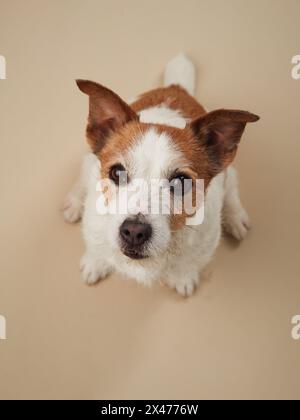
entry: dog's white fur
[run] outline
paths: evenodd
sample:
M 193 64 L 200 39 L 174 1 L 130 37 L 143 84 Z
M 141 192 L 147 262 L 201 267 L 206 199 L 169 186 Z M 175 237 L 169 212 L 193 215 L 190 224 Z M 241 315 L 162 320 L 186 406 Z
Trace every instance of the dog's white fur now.
M 144 110 L 139 113 L 139 118 L 140 122 L 144 123 L 161 124 L 178 128 L 183 129 L 187 126 L 187 120 L 181 116 L 180 112 L 169 108 L 163 105 L 149 108 Z
M 91 152 L 85 156 L 80 177 L 65 200 L 64 217 L 67 222 L 74 222 L 82 218 L 83 234 L 87 250 L 81 260 L 82 279 L 89 284 L 93 284 L 113 271 L 117 271 L 148 286 L 160 279 L 183 296 L 190 296 L 198 284 L 201 272 L 211 259 L 220 241 L 222 225 L 238 240 L 243 240 L 250 226 L 247 214 L 242 206 L 239 198 L 236 172 L 231 166 L 214 178 L 208 188 L 205 203 L 205 215 L 203 224 L 191 227 L 186 226 L 171 235 L 167 215 L 147 215 L 147 222 L 152 225 L 153 235 L 148 250 L 149 258 L 142 260 L 131 260 L 120 251 L 118 239 L 119 227 L 128 215 L 99 215 L 96 210 L 96 204 L 99 194 L 96 190 L 96 185 L 99 180 L 99 161 Z M 162 177 L 162 173 L 176 168 L 177 163 L 185 158 L 173 145 L 167 134 L 159 134 L 151 128 L 128 152 L 125 156 L 121 156 L 134 177 L 148 180 Z M 193 65 L 185 56 L 181 55 L 168 64 L 165 75 L 165 84 L 178 83 L 193 94 L 195 89 L 195 70 Z M 184 128 L 187 121 L 177 112 L 169 109 L 165 105 L 141 111 L 140 116 L 142 122 L 162 124 Z M 151 159 L 154 155 L 159 156 L 159 159 Z M 159 153 L 155 153 L 155 148 L 159 148 Z
M 169 86 L 173 84 L 178 84 L 187 90 L 189 94 L 193 96 L 195 94 L 196 80 L 196 72 L 194 64 L 185 56 L 186 55 L 182 53 L 170 60 L 166 67 L 164 75 L 164 85 Z

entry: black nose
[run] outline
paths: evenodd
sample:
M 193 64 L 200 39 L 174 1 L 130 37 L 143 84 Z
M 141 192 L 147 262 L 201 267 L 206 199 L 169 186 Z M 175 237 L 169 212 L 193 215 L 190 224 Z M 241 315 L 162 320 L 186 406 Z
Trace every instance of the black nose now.
M 144 244 L 148 240 L 150 239 L 152 233 L 152 229 L 150 224 L 144 223 L 126 219 L 123 223 L 120 228 L 120 235 L 122 239 L 129 247 L 134 248 L 138 247 Z

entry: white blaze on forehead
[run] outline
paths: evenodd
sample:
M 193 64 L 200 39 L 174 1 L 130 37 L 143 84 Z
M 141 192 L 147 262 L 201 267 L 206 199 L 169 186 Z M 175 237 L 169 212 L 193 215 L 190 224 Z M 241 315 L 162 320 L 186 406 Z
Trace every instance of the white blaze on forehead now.
M 160 178 L 167 173 L 173 170 L 177 169 L 178 165 L 183 162 L 184 156 L 180 151 L 176 149 L 175 144 L 167 133 L 160 133 L 155 130 L 155 128 L 151 128 L 145 132 L 135 145 L 128 151 L 129 170 L 135 178 Z
M 140 111 L 139 116 L 140 122 L 144 123 L 148 123 L 165 125 L 179 128 L 184 129 L 187 123 L 186 119 L 181 116 L 180 112 L 169 108 L 163 105 L 159 106 L 153 107 Z
M 182 152 L 176 148 L 176 145 L 170 135 L 165 132 L 159 132 L 154 126 L 142 134 L 124 156 L 125 160 L 124 165 L 128 173 L 129 183 L 128 185 L 129 191 L 136 181 L 142 181 L 138 190 L 134 192 L 134 199 L 130 206 L 130 213 L 135 214 L 142 212 L 141 207 L 149 208 L 149 202 L 145 203 L 149 198 L 149 193 L 156 186 L 159 186 L 162 179 L 169 177 L 174 171 L 187 162 Z M 131 191 L 128 195 L 131 196 Z M 159 198 L 159 189 L 158 196 Z

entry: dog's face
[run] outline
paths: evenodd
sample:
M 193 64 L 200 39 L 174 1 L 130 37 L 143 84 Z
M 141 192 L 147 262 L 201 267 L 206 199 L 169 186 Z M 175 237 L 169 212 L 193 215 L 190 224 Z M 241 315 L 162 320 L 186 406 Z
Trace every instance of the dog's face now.
M 123 253 L 126 257 L 136 260 L 158 257 L 165 253 L 170 247 L 174 233 L 185 227 L 187 219 L 193 216 L 183 207 L 182 212 L 176 212 L 174 205 L 180 198 L 180 204 L 189 196 L 192 204 L 196 205 L 195 201 L 197 180 L 203 180 L 205 190 L 212 178 L 229 165 L 234 158 L 242 134 L 247 122 L 258 121 L 258 116 L 242 111 L 220 110 L 201 116 L 188 124 L 184 130 L 167 126 L 141 123 L 137 114 L 120 98 L 115 93 L 104 87 L 93 82 L 78 80 L 77 83 L 80 90 L 89 95 L 89 115 L 87 129 L 88 142 L 101 163 L 101 179 L 106 180 L 109 191 L 106 195 L 106 205 L 111 208 L 122 207 L 123 212 L 116 212 L 110 216 L 111 232 L 110 239 L 114 248 Z M 173 199 L 168 211 L 150 211 L 149 203 L 159 199 L 166 188 Z M 151 183 L 151 188 L 157 184 L 163 187 L 156 197 L 152 195 L 152 201 L 147 200 L 151 194 L 148 187 Z M 126 198 L 126 212 L 122 205 Z M 138 189 L 134 188 L 130 191 L 130 186 L 138 186 Z M 134 200 L 129 201 L 134 194 Z

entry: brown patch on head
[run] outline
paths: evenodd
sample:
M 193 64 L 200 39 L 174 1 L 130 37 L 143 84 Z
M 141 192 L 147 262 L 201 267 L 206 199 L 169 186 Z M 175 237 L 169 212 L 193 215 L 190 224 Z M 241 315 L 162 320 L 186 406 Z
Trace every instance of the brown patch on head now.
M 220 110 L 211 112 L 194 120 L 183 130 L 176 128 L 164 126 L 159 127 L 158 129 L 167 133 L 172 139 L 178 149 L 182 152 L 192 171 L 197 175 L 191 179 L 203 179 L 205 192 L 212 178 L 226 168 L 233 160 L 236 154 L 239 143 L 247 123 L 257 121 L 259 117 L 246 111 L 228 110 Z M 177 230 L 182 228 L 188 216 L 184 211 L 180 216 L 175 214 L 171 216 L 171 230 Z M 195 196 L 193 193 L 193 204 L 195 204 Z
M 125 155 L 126 151 L 139 139 L 141 138 L 143 134 L 146 130 L 148 126 L 135 121 L 133 121 L 128 123 L 122 127 L 116 132 L 111 134 L 108 141 L 105 144 L 101 150 L 96 153 L 96 154 L 101 162 L 101 174 L 104 179 L 108 177 L 111 166 L 120 163 L 120 158 Z
M 192 203 L 195 208 L 196 206 L 196 180 L 200 179 L 204 180 L 204 185 L 208 186 L 209 183 L 212 177 L 210 164 L 207 151 L 203 144 L 200 143 L 190 128 L 181 129 L 173 127 L 160 125 L 156 125 L 156 129 L 158 133 L 166 133 L 170 139 L 172 139 L 176 149 L 182 153 L 183 157 L 183 165 L 178 167 L 177 173 L 185 176 L 193 181 L 193 187 L 190 193 L 192 196 Z M 172 232 L 180 229 L 185 225 L 187 217 L 192 217 L 182 207 L 182 214 L 177 214 L 171 211 L 170 222 L 170 228 Z
M 199 179 L 203 179 L 207 188 L 212 178 L 228 166 L 234 160 L 238 145 L 247 123 L 257 121 L 260 117 L 245 111 L 228 110 L 222 109 L 205 114 L 194 120 L 184 129 L 180 129 L 167 126 L 157 126 L 158 132 L 166 132 L 173 141 L 177 149 L 181 151 L 186 159 L 190 164 L 190 168 L 197 174 Z
M 156 126 L 157 131 L 161 133 L 164 132 L 171 138 L 174 143 L 175 147 L 184 155 L 185 161 L 189 162 L 188 168 L 196 174 L 199 179 L 204 179 L 207 183 L 211 180 L 210 173 L 210 167 L 207 150 L 198 140 L 189 126 L 184 129 L 166 126 Z

